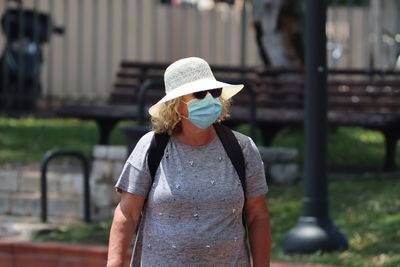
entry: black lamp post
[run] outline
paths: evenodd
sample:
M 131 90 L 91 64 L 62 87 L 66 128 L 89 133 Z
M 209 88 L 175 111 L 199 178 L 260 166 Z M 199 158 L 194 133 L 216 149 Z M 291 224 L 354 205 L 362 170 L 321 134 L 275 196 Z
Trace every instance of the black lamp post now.
M 286 236 L 283 244 L 283 248 L 286 253 L 311 253 L 317 251 L 328 251 L 342 249 L 346 249 L 348 245 L 346 238 L 334 225 L 329 216 L 329 212 L 327 192 L 326 163 L 327 107 L 327 82 L 326 59 L 326 36 L 325 29 L 327 4 L 326 0 L 307 0 L 306 25 L 306 64 L 305 113 L 305 168 L 304 177 L 305 195 L 303 201 L 303 212 L 296 226 L 289 231 Z

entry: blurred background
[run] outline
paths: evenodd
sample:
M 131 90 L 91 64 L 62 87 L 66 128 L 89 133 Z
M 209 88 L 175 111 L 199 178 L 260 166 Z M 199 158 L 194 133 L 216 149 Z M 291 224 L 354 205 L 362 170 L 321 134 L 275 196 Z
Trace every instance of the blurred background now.
M 400 182 L 400 174 L 396 165 L 400 160 L 399 144 L 400 124 L 400 0 L 328 0 L 325 25 L 328 90 L 328 106 L 327 168 L 329 203 L 333 221 L 349 240 L 349 250 L 328 253 L 317 252 L 306 255 L 291 255 L 283 252 L 282 245 L 285 235 L 295 224 L 301 213 L 304 174 L 305 146 L 303 125 L 306 39 L 305 22 L 310 13 L 304 0 L 0 0 L 1 35 L 0 42 L 0 251 L 8 254 L 16 266 L 24 266 L 6 246 L 15 246 L 14 241 L 34 241 L 32 251 L 40 251 L 35 242 L 46 241 L 99 245 L 107 244 L 113 210 L 120 197 L 113 188 L 129 151 L 148 125 L 146 108 L 159 99 L 163 93 L 162 75 L 167 65 L 180 58 L 192 56 L 202 57 L 209 62 L 217 78 L 245 84 L 245 89 L 233 100 L 231 117 L 226 122 L 231 128 L 251 136 L 258 146 L 264 160 L 270 189 L 268 196 L 272 221 L 273 244 L 272 257 L 274 263 L 315 263 L 339 266 L 400 266 Z M 46 266 L 34 257 L 37 266 Z M 42 259 L 49 256 L 43 251 Z
M 134 61 L 167 63 L 179 58 L 196 55 L 205 59 L 213 65 L 256 66 L 264 66 L 256 39 L 257 31 L 256 21 L 262 20 L 262 16 L 252 11 L 252 1 L 215 1 L 210 0 L 196 1 L 131 1 L 127 0 L 113 1 L 102 0 L 70 1 L 27 0 L 21 1 L 10 1 L 2 0 L 0 6 L 2 17 L 2 36 L 0 44 L 3 49 L 2 58 L 2 100 L 11 105 L 10 94 L 15 98 L 14 105 L 22 98 L 35 95 L 40 109 L 46 109 L 45 104 L 54 105 L 60 102 L 105 102 L 110 95 L 120 62 L 124 60 Z M 367 68 L 390 69 L 395 68 L 400 48 L 399 24 L 399 2 L 394 0 L 373 1 L 351 0 L 329 0 L 326 29 L 327 37 L 328 66 L 332 68 Z M 302 1 L 282 1 L 287 3 L 282 7 L 258 8 L 266 11 L 271 30 L 264 26 L 264 31 L 273 31 L 274 26 L 286 39 L 282 40 L 284 48 L 265 47 L 264 50 L 281 49 L 294 50 L 291 54 L 300 54 L 301 39 L 292 38 L 297 34 L 302 35 L 301 28 L 304 18 Z M 32 13 L 19 17 L 17 6 Z M 37 80 L 27 84 L 17 79 L 26 79 L 30 75 Z M 22 50 L 23 54 L 7 59 L 8 54 Z M 269 62 L 274 66 L 291 67 L 279 62 Z M 5 89 L 15 82 L 17 90 Z M 25 41 L 15 41 L 20 36 L 26 36 Z M 9 8 L 15 8 L 14 13 L 6 13 Z M 6 112 L 7 105 L 2 104 L 1 109 Z M 292 65 L 296 66 L 296 58 L 292 59 Z M 5 76 L 10 76 L 7 84 Z M 20 68 L 19 76 L 15 73 Z M 262 3 L 267 1 L 253 1 Z M 8 20 L 8 16 L 15 16 Z

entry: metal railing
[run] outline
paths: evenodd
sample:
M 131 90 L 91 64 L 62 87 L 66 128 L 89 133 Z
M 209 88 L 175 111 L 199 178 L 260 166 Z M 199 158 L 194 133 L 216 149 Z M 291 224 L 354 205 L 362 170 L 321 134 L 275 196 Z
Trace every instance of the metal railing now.
M 90 189 L 89 178 L 90 166 L 89 162 L 82 152 L 74 150 L 58 150 L 54 151 L 48 151 L 43 158 L 41 162 L 41 181 L 40 185 L 41 191 L 41 222 L 47 222 L 47 169 L 49 162 L 53 159 L 57 157 L 71 157 L 76 158 L 81 161 L 83 169 L 83 190 L 84 212 L 83 217 L 85 222 L 91 222 L 90 201 Z

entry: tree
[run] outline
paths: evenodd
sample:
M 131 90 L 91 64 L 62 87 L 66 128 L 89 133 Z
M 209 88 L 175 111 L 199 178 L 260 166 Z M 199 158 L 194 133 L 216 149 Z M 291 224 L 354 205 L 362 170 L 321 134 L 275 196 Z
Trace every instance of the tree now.
M 253 7 L 253 23 L 255 28 L 257 45 L 263 62 L 266 67 L 299 68 L 303 67 L 304 63 L 303 38 L 303 13 L 304 15 L 303 1 L 299 0 L 251 0 Z

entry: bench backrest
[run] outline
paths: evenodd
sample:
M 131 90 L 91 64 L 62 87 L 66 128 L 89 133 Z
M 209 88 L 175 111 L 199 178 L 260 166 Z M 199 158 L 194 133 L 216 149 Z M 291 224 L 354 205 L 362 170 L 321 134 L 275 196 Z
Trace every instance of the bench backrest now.
M 328 109 L 344 112 L 379 113 L 400 113 L 400 72 L 390 71 L 381 71 L 347 70 L 329 70 L 328 89 Z M 303 110 L 304 79 L 302 70 L 272 69 L 263 69 L 222 66 L 211 66 L 217 79 L 234 78 L 244 78 L 252 84 L 257 97 L 257 107 L 292 110 Z M 163 74 L 168 64 L 131 62 L 123 61 L 121 65 L 114 88 L 109 100 L 110 104 L 136 104 L 138 88 L 148 79 L 163 79 Z M 164 87 L 148 91 L 146 98 L 146 103 L 156 103 L 164 94 Z M 234 100 L 234 106 L 249 106 L 249 101 L 245 89 Z
M 391 71 L 383 72 L 373 71 L 367 72 L 359 70 L 334 70 L 329 73 L 328 86 L 328 109 L 337 111 L 346 112 L 379 113 L 395 113 L 400 114 L 400 72 Z M 265 71 L 257 76 L 259 78 L 254 81 L 257 85 L 257 98 L 259 106 L 289 109 L 303 109 L 304 87 L 304 79 L 301 73 L 293 71 L 289 72 L 280 71 L 283 73 L 276 77 L 276 72 L 265 73 Z

